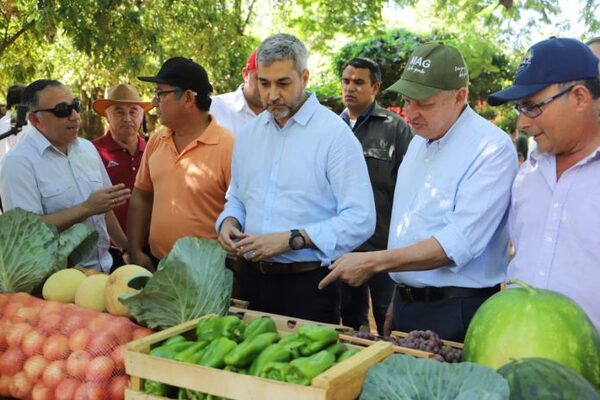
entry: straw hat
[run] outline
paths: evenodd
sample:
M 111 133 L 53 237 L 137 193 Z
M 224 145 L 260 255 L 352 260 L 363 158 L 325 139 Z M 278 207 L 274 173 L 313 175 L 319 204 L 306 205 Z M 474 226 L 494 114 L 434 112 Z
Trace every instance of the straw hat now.
M 121 84 L 114 87 L 110 90 L 106 99 L 101 99 L 94 101 L 92 107 L 95 112 L 102 116 L 106 116 L 106 109 L 112 105 L 120 103 L 133 104 L 139 104 L 146 112 L 154 107 L 151 102 L 143 102 L 140 97 L 136 88 L 128 84 Z

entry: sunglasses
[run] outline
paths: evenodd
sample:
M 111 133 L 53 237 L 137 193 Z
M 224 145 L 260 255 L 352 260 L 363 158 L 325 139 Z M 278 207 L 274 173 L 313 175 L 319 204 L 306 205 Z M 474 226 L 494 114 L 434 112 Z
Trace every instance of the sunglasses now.
M 58 103 L 55 107 L 48 109 L 38 109 L 33 111 L 33 113 L 40 112 L 50 112 L 59 118 L 66 118 L 70 116 L 74 109 L 77 113 L 81 113 L 81 104 L 78 99 L 74 99 L 74 101 L 70 104 L 64 103 Z

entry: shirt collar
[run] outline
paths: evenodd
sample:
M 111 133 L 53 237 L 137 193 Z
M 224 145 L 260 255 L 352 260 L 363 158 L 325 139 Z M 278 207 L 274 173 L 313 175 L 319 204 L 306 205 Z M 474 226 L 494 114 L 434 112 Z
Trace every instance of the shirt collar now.
M 374 102 L 357 118 L 356 122 L 357 124 L 361 121 L 366 120 L 371 114 L 375 115 L 375 112 L 376 102 Z M 340 115 L 340 116 L 348 125 L 350 120 L 349 113 L 347 108 L 345 108 Z
M 303 126 L 306 126 L 320 104 L 317 99 L 315 93 L 305 92 L 308 97 L 300 108 L 290 119 L 286 124 L 286 126 L 288 125 L 290 120 L 292 120 L 297 123 Z M 279 126 L 273 117 L 271 113 L 267 112 L 268 115 L 264 122 L 265 124 L 270 123 L 278 127 L 279 129 Z
M 215 145 L 219 143 L 222 132 L 222 128 L 218 125 L 215 118 L 211 114 L 210 122 L 201 136 L 194 141 L 197 143 L 202 143 L 210 145 Z M 165 128 L 159 132 L 162 138 L 166 138 L 172 136 L 174 132 L 169 128 Z
M 100 139 L 101 143 L 104 148 L 110 152 L 122 151 L 123 147 L 118 143 L 114 139 L 111 134 L 110 130 L 107 130 L 104 135 Z M 142 137 L 138 137 L 137 150 L 138 152 L 142 152 L 145 150 L 146 142 Z
M 54 146 L 49 141 L 39 130 L 32 125 L 27 125 L 24 129 L 23 133 L 27 133 L 31 139 L 34 146 L 38 152 L 41 157 L 43 154 L 48 148 L 54 149 L 61 154 L 63 154 Z M 68 146 L 68 152 L 70 155 L 72 149 L 76 147 L 79 142 L 79 138 L 76 138 L 76 140 Z M 24 130 L 29 129 L 28 132 Z
M 528 159 L 532 166 L 534 166 L 539 162 L 550 157 L 554 158 L 556 157 L 554 154 L 542 152 L 537 147 L 529 154 Z M 593 151 L 593 152 L 583 159 L 576 163 L 573 167 L 586 164 L 600 158 L 600 146 Z
M 234 93 L 234 95 L 232 103 L 232 107 L 236 112 L 240 112 L 246 108 L 252 111 L 248 105 L 243 92 L 243 84 L 241 84 Z

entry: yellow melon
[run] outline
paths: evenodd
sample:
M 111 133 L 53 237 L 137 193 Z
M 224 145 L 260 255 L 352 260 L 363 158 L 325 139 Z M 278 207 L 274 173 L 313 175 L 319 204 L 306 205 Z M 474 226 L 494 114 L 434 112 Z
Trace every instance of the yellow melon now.
M 152 273 L 143 267 L 131 264 L 127 264 L 120 267 L 113 271 L 109 277 L 106 285 L 104 294 L 106 310 L 111 314 L 123 316 L 129 316 L 129 310 L 119 301 L 119 297 L 128 294 L 138 293 L 139 291 L 128 286 L 128 282 L 133 278 L 140 276 L 146 276 L 151 277 Z
M 96 274 L 88 276 L 82 281 L 77 290 L 75 297 L 75 304 L 87 308 L 102 312 L 105 311 L 104 293 L 106 284 L 108 280 L 108 275 L 104 274 Z
M 85 278 L 85 274 L 77 269 L 68 268 L 56 272 L 49 277 L 43 285 L 42 294 L 44 299 L 67 303 L 72 303 L 75 299 L 75 295 L 78 287 Z

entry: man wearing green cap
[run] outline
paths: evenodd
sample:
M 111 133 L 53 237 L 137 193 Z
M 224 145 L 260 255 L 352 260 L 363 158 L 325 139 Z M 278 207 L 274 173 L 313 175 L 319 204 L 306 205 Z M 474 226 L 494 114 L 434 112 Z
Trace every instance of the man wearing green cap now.
M 321 289 L 338 278 L 351 285 L 360 285 L 375 273 L 387 271 L 397 284 L 392 304 L 391 328 L 395 330 L 434 330 L 444 339 L 462 341 L 471 318 L 479 306 L 490 296 L 499 290 L 499 284 L 506 279 L 508 235 L 505 222 L 510 196 L 510 187 L 518 169 L 517 155 L 509 136 L 490 122 L 476 114 L 468 105 L 468 71 L 462 55 L 456 48 L 437 43 L 418 46 L 410 57 L 400 80 L 388 89 L 402 94 L 408 119 L 415 134 L 398 172 L 387 250 L 362 253 L 349 253 L 340 258 L 329 268 L 333 271 L 320 284 Z

